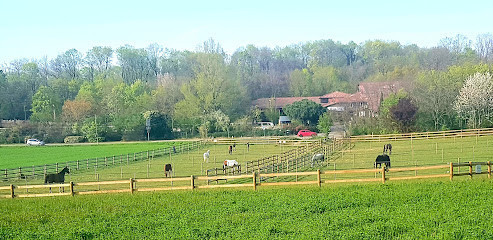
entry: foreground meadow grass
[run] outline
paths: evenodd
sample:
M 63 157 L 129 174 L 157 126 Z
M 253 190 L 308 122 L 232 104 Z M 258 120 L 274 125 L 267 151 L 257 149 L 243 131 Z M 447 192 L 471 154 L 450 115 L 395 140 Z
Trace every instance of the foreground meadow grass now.
M 25 199 L 0 199 L 0 239 L 205 239 L 387 239 L 391 238 L 410 239 L 493 239 L 493 233 L 493 197 L 493 181 L 486 179 L 473 179 L 462 178 L 454 181 L 423 181 L 393 182 L 386 184 L 326 185 L 321 188 L 306 186 L 275 188 L 260 188 L 256 192 L 250 189 L 238 190 L 207 190 L 127 194 Z

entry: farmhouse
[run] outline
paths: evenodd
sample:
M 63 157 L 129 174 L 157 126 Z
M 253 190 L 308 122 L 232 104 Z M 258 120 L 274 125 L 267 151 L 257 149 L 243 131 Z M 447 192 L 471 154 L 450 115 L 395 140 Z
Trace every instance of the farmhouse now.
M 322 96 L 314 97 L 292 97 L 270 98 L 263 98 L 257 99 L 252 102 L 252 106 L 262 110 L 269 109 L 275 109 L 281 112 L 286 105 L 305 99 L 318 103 L 329 111 L 336 112 L 342 114 L 346 114 L 350 116 L 367 117 L 373 117 L 377 115 L 381 101 L 392 93 L 396 93 L 404 87 L 402 83 L 397 81 L 392 82 L 363 82 L 358 85 L 358 90 L 355 94 L 350 94 L 336 91 Z

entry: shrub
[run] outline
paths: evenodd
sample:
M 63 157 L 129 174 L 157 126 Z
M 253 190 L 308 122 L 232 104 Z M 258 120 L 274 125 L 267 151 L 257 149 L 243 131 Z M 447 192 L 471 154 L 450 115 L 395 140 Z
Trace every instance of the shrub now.
M 85 141 L 85 137 L 83 136 L 68 136 L 64 138 L 64 143 L 80 143 Z

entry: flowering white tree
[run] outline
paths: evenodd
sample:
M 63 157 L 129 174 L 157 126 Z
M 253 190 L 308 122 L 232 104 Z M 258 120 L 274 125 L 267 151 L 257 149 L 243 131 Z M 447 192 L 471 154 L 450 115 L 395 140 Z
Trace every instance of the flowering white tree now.
M 491 73 L 480 74 L 482 73 L 477 73 L 467 78 L 454 103 L 454 108 L 462 119 L 465 119 L 469 125 L 474 128 L 479 127 L 483 121 L 491 121 L 491 113 L 493 113 L 493 81 Z

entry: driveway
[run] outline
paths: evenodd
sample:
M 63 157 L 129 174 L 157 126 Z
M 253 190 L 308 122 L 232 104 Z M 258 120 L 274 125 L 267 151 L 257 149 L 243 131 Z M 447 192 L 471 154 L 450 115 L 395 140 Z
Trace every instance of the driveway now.
M 334 124 L 331 128 L 331 132 L 330 132 L 328 137 L 331 138 L 343 138 L 345 137 L 345 133 L 344 126 L 343 124 L 338 122 L 339 123 L 334 123 Z

